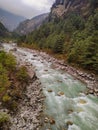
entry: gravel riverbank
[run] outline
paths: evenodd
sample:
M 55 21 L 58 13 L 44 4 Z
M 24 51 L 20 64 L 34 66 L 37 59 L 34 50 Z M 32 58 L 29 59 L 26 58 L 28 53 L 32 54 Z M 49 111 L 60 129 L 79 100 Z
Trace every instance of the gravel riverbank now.
M 17 59 L 18 64 L 19 66 L 23 65 L 26 66 L 30 77 L 31 78 L 30 85 L 29 84 L 26 88 L 26 90 L 22 99 L 18 107 L 18 111 L 15 116 L 14 114 L 11 118 L 11 124 L 12 124 L 10 128 L 12 130 L 40 130 L 40 126 L 41 114 L 43 111 L 42 106 L 44 98 L 43 96 L 41 83 L 40 82 L 38 78 L 37 78 L 35 73 L 34 68 L 29 62 L 25 61 L 24 60 L 24 59 L 20 53 L 16 52 L 15 55 Z
M 43 103 L 44 97 L 42 91 L 42 87 L 40 82 L 36 75 L 34 68 L 30 63 L 23 59 L 25 55 L 18 52 L 16 48 L 11 50 L 11 49 L 5 51 L 12 51 L 15 56 L 17 60 L 17 67 L 21 66 L 25 66 L 27 69 L 28 73 L 30 77 L 29 83 L 25 85 L 25 91 L 23 91 L 22 96 L 22 97 L 19 102 L 17 108 L 14 112 L 12 111 L 10 111 L 2 107 L 2 104 L 0 104 L 0 112 L 2 112 L 7 113 L 10 117 L 10 123 L 6 126 L 1 129 L 4 130 L 40 130 L 41 124 L 40 126 L 42 111 L 43 113 Z
M 10 128 L 12 130 L 40 130 L 40 115 L 42 111 L 42 102 L 43 100 L 41 91 L 42 91 L 40 83 L 41 82 L 37 79 L 34 80 L 32 84 L 28 86 L 26 92 L 24 94 L 23 100 L 21 102 L 18 108 L 19 108 L 19 109 L 16 115 L 14 116 L 12 116 L 11 121 L 12 124 Z

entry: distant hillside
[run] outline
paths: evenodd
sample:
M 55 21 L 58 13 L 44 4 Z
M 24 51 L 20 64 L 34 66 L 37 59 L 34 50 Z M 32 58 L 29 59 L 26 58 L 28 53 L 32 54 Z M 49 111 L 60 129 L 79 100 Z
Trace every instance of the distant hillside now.
M 0 21 L 0 38 L 3 38 L 9 35 L 9 32 L 8 31 Z
M 25 18 L 21 16 L 16 15 L 1 9 L 0 10 L 0 20 L 9 31 L 13 31 L 13 29 L 15 29 L 18 25 L 18 24 L 26 19 L 27 18 Z
M 31 32 L 35 29 L 39 27 L 48 16 L 48 13 L 47 13 L 40 15 L 33 18 L 29 20 L 26 20 L 20 23 L 19 25 L 15 30 L 15 32 L 22 35 L 27 34 Z

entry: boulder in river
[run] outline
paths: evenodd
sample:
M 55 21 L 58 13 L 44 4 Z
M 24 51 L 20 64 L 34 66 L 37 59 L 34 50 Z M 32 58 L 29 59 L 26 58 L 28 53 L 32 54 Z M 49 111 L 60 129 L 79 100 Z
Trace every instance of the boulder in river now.
M 47 72 L 48 70 L 47 69 L 43 70 Z
M 95 87 L 94 92 L 98 93 L 98 88 L 96 88 Z
M 79 102 L 81 104 L 86 104 L 87 103 L 84 99 L 80 99 Z
M 62 81 L 63 80 L 58 80 L 56 81 L 61 83 Z
M 94 92 L 91 88 L 88 92 L 90 94 L 94 94 Z
M 58 92 L 57 95 L 60 96 L 64 95 L 64 92 Z
M 50 122 L 49 121 L 48 117 L 45 117 L 44 122 L 46 123 Z
M 71 121 L 67 121 L 66 124 L 67 126 L 72 125 L 73 125 L 73 122 Z
M 73 110 L 71 108 L 69 111 L 68 109 L 68 114 L 74 113 L 73 112 Z
M 50 88 L 48 91 L 49 92 L 51 92 L 49 93 L 53 92 Z
M 55 124 L 55 120 L 54 119 L 50 119 L 50 124 L 53 125 Z

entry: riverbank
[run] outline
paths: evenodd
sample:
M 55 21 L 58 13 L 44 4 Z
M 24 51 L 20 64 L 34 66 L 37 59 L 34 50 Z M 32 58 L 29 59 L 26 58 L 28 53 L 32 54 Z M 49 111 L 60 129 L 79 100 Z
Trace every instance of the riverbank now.
M 11 120 L 11 124 L 12 124 L 10 128 L 10 130 L 28 130 L 26 129 L 31 130 L 40 130 L 40 116 L 43 111 L 42 110 L 42 103 L 43 99 L 41 91 L 42 91 L 41 88 L 41 87 L 40 83 L 38 79 L 36 79 L 32 84 L 28 86 L 26 92 L 25 91 L 22 101 L 21 99 L 21 104 L 20 102 L 18 109 L 19 107 L 19 110 L 16 115 L 12 115 Z
M 44 98 L 43 96 L 41 83 L 40 82 L 35 73 L 34 68 L 29 62 L 23 60 L 23 56 L 22 58 L 18 53 L 15 53 L 15 55 L 17 59 L 18 64 L 19 66 L 23 65 L 26 66 L 27 69 L 30 77 L 31 78 L 30 85 L 26 86 L 26 90 L 23 95 L 23 97 L 20 103 L 18 109 L 19 107 L 19 110 L 16 115 L 13 115 L 11 119 L 11 122 L 12 124 L 10 128 L 12 130 L 28 130 L 26 129 L 31 130 L 40 130 L 40 124 L 41 114 L 43 111 L 42 106 Z
M 39 55 L 48 62 L 51 62 L 53 66 L 53 68 L 60 70 L 61 70 L 70 74 L 76 78 L 80 80 L 85 83 L 86 83 L 87 88 L 88 88 L 87 92 L 84 93 L 86 94 L 92 94 L 96 96 L 98 96 L 98 76 L 97 78 L 95 74 L 83 71 L 81 71 L 81 70 L 71 66 L 65 63 L 64 60 L 60 60 L 53 57 L 48 54 L 47 54 L 44 52 L 39 51 L 37 50 L 33 50 L 25 48 L 25 50 L 28 50 L 30 52 L 35 53 L 35 56 Z
M 20 87 L 14 92 L 18 94 L 17 97 L 14 96 L 15 99 L 16 97 L 18 101 L 19 98 L 19 101 L 17 103 L 17 107 L 11 111 L 8 109 L 2 106 L 2 103 L 0 103 L 0 113 L 4 113 L 5 115 L 9 116 L 8 120 L 8 124 L 7 122 L 2 126 L 5 126 L 0 129 L 4 130 L 36 130 L 40 130 L 40 126 L 41 114 L 43 111 L 43 109 L 42 109 L 44 97 L 42 91 L 42 87 L 40 82 L 35 73 L 34 67 L 28 62 L 26 60 L 22 60 L 25 59 L 19 55 L 21 54 L 17 53 L 17 48 L 15 49 L 10 49 L 7 51 L 12 51 L 14 56 L 16 57 L 17 63 L 17 68 L 23 66 L 25 66 L 27 70 L 28 76 L 29 74 L 29 79 L 28 81 L 26 80 L 24 85 L 24 82 L 23 82 Z M 10 80 L 14 80 L 13 81 L 12 83 L 14 87 L 17 84 L 14 79 L 16 78 L 14 77 Z M 22 92 L 21 89 L 20 91 L 21 87 L 23 87 Z M 18 95 L 20 95 L 20 97 L 18 97 Z M 0 118 L 1 120 L 1 116 L 0 114 Z M 17 92 L 18 90 L 18 93 Z
M 96 119 L 97 115 L 96 116 L 97 102 L 97 97 L 90 95 L 88 96 L 84 94 L 82 94 L 86 92 L 86 85 L 81 83 L 75 76 L 71 76 L 70 74 L 66 73 L 68 69 L 70 72 L 69 65 L 67 69 L 67 66 L 63 63 L 65 62 L 56 59 L 50 56 L 45 53 L 34 50 L 32 50 L 25 48 L 20 48 L 16 47 L 16 48 L 9 45 L 7 46 L 6 44 L 5 48 L 11 50 L 9 51 L 13 51 L 13 53 L 19 60 L 22 64 L 26 63 L 26 66 L 30 69 L 28 70 L 31 74 L 29 75 L 35 75 L 35 74 L 31 72 L 36 72 L 37 77 L 39 77 L 41 84 L 42 82 L 43 91 L 42 91 L 45 96 L 46 97 L 41 98 L 42 102 L 44 101 L 44 104 L 42 109 L 40 109 L 41 113 L 39 113 L 38 117 L 35 117 L 38 119 L 38 123 L 34 124 L 33 120 L 30 119 L 30 111 L 33 117 L 32 107 L 30 105 L 30 101 L 34 99 L 31 98 L 37 99 L 35 98 L 36 94 L 30 96 L 30 100 L 27 99 L 27 96 L 24 96 L 23 101 L 22 99 L 23 105 L 20 104 L 20 110 L 18 115 L 12 118 L 16 118 L 15 121 L 12 120 L 12 122 L 15 122 L 13 127 L 18 127 L 19 130 L 26 129 L 28 128 L 28 130 L 30 129 L 29 125 L 30 126 L 34 129 L 41 130 L 41 126 L 43 126 L 42 129 L 49 129 L 53 130 L 64 129 L 64 128 L 69 129 L 72 127 L 74 129 L 80 128 L 81 130 L 86 129 L 90 129 L 89 123 L 88 121 L 85 125 L 84 121 L 83 123 L 84 119 L 86 123 L 87 119 L 94 120 L 92 126 L 93 129 L 98 128 L 96 123 Z M 35 87 L 30 87 L 29 91 L 31 92 L 32 94 L 36 85 L 33 86 Z M 40 125 L 40 114 L 42 114 L 42 111 L 45 116 L 42 115 L 43 117 Z M 83 118 L 82 114 L 84 114 L 87 118 Z M 71 121 L 73 125 L 67 124 Z M 37 104 L 38 98 L 37 100 L 33 102 Z M 82 120 L 82 123 L 84 127 L 80 126 Z M 26 111 L 24 112 L 23 108 L 29 108 L 24 110 Z M 38 93 L 39 89 L 37 86 L 37 91 Z M 25 101 L 24 100 L 28 100 L 27 102 L 24 102 Z M 92 113 L 92 116 L 90 116 L 90 113 Z M 16 120 L 20 120 L 20 122 L 19 122 Z M 26 94 L 28 93 L 26 90 Z M 38 109 L 38 107 L 36 108 L 34 109 Z M 67 70 L 65 68 L 66 66 Z M 88 108 L 92 107 L 91 108 L 91 109 Z M 29 115 L 29 117 L 26 116 Z M 17 123 L 17 121 L 18 122 L 18 126 Z M 27 120 L 29 121 L 24 121 Z

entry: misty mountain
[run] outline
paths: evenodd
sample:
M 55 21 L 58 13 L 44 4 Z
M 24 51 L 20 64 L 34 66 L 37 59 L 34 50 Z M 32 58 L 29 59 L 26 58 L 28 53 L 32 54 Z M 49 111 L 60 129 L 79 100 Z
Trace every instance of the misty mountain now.
M 15 30 L 16 33 L 23 35 L 27 34 L 31 32 L 35 29 L 39 27 L 41 26 L 39 25 L 43 25 L 42 24 L 48 16 L 48 13 L 44 13 L 46 14 L 42 14 L 35 17 L 29 20 L 29 19 L 24 21 L 19 24 L 19 25 Z
M 1 9 L 0 10 L 0 22 L 2 22 L 5 27 L 10 31 L 12 31 L 17 27 L 19 23 L 25 20 L 27 18 L 25 18 L 21 16 L 16 15 Z

